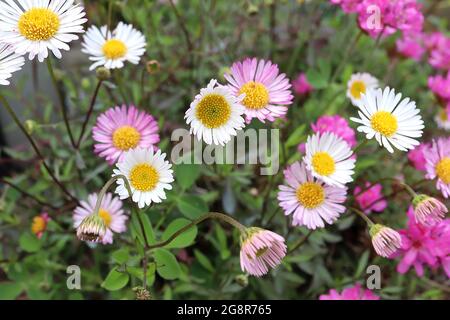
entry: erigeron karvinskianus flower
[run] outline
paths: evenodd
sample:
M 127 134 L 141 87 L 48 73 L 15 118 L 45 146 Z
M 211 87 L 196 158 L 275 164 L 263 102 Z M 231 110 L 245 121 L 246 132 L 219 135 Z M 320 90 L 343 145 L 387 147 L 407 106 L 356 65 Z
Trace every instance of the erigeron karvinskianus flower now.
M 230 73 L 225 73 L 224 76 L 227 80 L 232 93 L 236 96 L 244 95 L 242 103 L 245 108 L 246 121 L 250 122 L 252 118 L 256 118 L 263 122 L 266 120 L 273 122 L 276 118 L 285 116 L 289 105 L 292 104 L 293 96 L 290 89 L 291 87 L 289 80 L 284 73 L 280 74 L 278 66 L 269 61 L 248 58 L 241 62 L 236 62 L 232 65 Z
M 322 228 L 325 227 L 325 222 L 332 225 L 346 209 L 343 205 L 346 199 L 346 188 L 337 187 L 328 185 L 312 176 L 311 172 L 307 170 L 304 163 L 296 162 L 284 171 L 286 185 L 279 185 L 278 199 L 280 207 L 283 208 L 285 215 L 293 215 L 292 225 L 297 226 L 305 226 L 310 229 Z
M 197 136 L 198 140 L 203 140 L 206 144 L 224 145 L 231 140 L 231 137 L 237 135 L 237 131 L 241 129 L 246 125 L 242 116 L 244 112 L 244 108 L 241 104 L 243 96 L 234 96 L 228 87 L 219 85 L 215 79 L 212 79 L 206 88 L 201 89 L 199 93 L 191 104 L 185 115 L 186 122 L 191 126 L 190 132 Z
M 10 83 L 8 79 L 11 78 L 12 74 L 17 71 L 21 70 L 21 69 L 25 62 L 24 58 L 20 55 L 15 53 L 12 47 L 4 44 L 0 44 L 0 85 L 9 85 Z
M 126 222 L 128 217 L 124 212 L 121 201 L 110 193 L 106 193 L 100 205 L 99 211 L 98 213 L 94 212 L 98 198 L 98 194 L 94 193 L 89 195 L 87 201 L 81 201 L 79 206 L 74 211 L 73 219 L 74 221 L 74 227 L 77 228 L 77 235 L 82 240 L 94 242 L 100 242 L 104 244 L 109 244 L 113 242 L 113 233 L 121 233 L 126 231 Z
M 424 155 L 426 160 L 426 179 L 436 179 L 436 185 L 437 189 L 441 191 L 444 197 L 447 198 L 450 196 L 450 138 L 440 138 L 433 140 L 432 145 L 427 151 Z
M 313 176 L 322 180 L 329 185 L 338 187 L 342 187 L 347 183 L 353 181 L 352 176 L 354 172 L 355 160 L 350 158 L 353 154 L 347 142 L 333 133 L 327 132 L 322 134 L 318 133 L 308 137 L 305 148 L 306 148 L 306 154 L 303 159 L 307 168 Z
M 413 149 L 421 143 L 415 139 L 421 137 L 423 132 L 424 123 L 415 102 L 407 98 L 401 100 L 402 93 L 395 94 L 395 90 L 388 87 L 383 90 L 378 88 L 375 92 L 370 90 L 363 94 L 361 103 L 358 104 L 359 112 L 358 110 L 359 118 L 349 118 L 353 121 L 361 124 L 357 130 L 366 134 L 367 139 L 375 138 L 381 146 L 383 146 L 391 153 L 395 152 L 391 145 L 402 151 Z
M 436 224 L 442 221 L 448 211 L 447 207 L 443 203 L 437 199 L 424 194 L 420 194 L 415 196 L 413 200 L 414 214 L 416 221 L 421 224 L 427 226 L 431 226 Z
M 320 295 L 319 300 L 378 300 L 381 298 L 374 294 L 371 290 L 362 288 L 360 284 L 358 283 L 353 286 L 343 289 L 340 294 L 336 289 L 331 289 L 328 294 L 324 294 Z
M 143 111 L 139 111 L 134 105 L 129 106 L 123 105 L 121 107 L 117 106 L 109 109 L 97 118 L 97 122 L 92 131 L 92 137 L 95 142 L 94 149 L 95 153 L 107 160 L 109 164 L 113 164 L 123 159 L 125 152 L 136 147 L 147 148 L 154 146 L 160 141 L 158 133 L 158 125 L 153 116 Z
M 132 201 L 138 204 L 138 208 L 143 208 L 153 203 L 159 203 L 166 198 L 165 190 L 172 190 L 171 184 L 174 180 L 172 166 L 166 159 L 166 153 L 162 154 L 160 150 L 156 151 L 151 147 L 146 149 L 138 148 L 132 149 L 126 152 L 122 160 L 116 164 L 116 169 L 113 170 L 113 176 L 123 175 L 128 181 L 131 193 L 129 194 L 126 183 L 121 177 L 117 181 L 118 186 L 115 191 L 122 200 L 131 197 Z
M 283 237 L 273 232 L 259 228 L 251 227 L 252 228 L 247 228 L 241 236 L 241 241 L 240 262 L 242 271 L 254 276 L 260 277 L 268 273 L 269 270 L 274 268 L 279 265 L 286 254 L 287 248 Z
M 369 232 L 372 239 L 372 243 L 375 250 L 377 254 L 383 257 L 387 258 L 394 254 L 401 246 L 401 239 L 400 234 L 396 231 L 390 228 L 380 224 L 373 224 L 370 228 Z
M 32 222 L 31 229 L 32 233 L 36 235 L 37 238 L 41 238 L 47 227 L 48 222 L 50 219 L 48 213 L 44 212 L 39 215 L 34 217 Z
M 142 56 L 146 50 L 146 40 L 144 35 L 139 31 L 134 29 L 132 25 L 120 22 L 114 31 L 109 31 L 107 26 L 103 26 L 99 29 L 98 27 L 92 26 L 87 30 L 82 43 L 83 49 L 81 51 L 89 55 L 89 59 L 94 62 L 90 67 L 90 71 L 102 65 L 109 69 L 115 69 L 122 68 L 125 62 L 129 62 L 133 64 L 138 64 Z
M 84 33 L 83 25 L 87 20 L 85 16 L 84 8 L 78 4 L 74 4 L 74 0 L 21 0 L 16 3 L 10 0 L 0 2 L 0 43 L 5 43 L 14 47 L 16 53 L 22 55 L 27 54 L 31 61 L 36 55 L 41 63 L 47 57 L 49 49 L 57 58 L 61 58 L 61 50 L 70 50 L 68 43 L 78 39 L 77 33 Z
M 449 117 L 450 107 L 450 99 L 446 108 L 439 108 L 434 118 L 435 121 L 438 127 L 439 128 L 449 132 L 450 129 L 450 121 Z
M 378 80 L 374 77 L 368 73 L 357 73 L 353 74 L 347 84 L 347 96 L 351 101 L 354 106 L 358 106 L 362 99 L 362 95 L 366 93 L 369 90 L 374 90 L 378 88 Z

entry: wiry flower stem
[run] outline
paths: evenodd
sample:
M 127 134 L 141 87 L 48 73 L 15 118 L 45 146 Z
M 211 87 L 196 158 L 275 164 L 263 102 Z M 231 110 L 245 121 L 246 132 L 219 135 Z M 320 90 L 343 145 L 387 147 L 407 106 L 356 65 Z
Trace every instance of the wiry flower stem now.
M 106 182 L 106 183 L 101 190 L 97 198 L 96 206 L 95 206 L 93 214 L 94 214 L 98 215 L 103 198 L 113 183 L 120 179 L 123 179 L 125 183 L 125 187 L 126 187 L 130 197 L 132 197 L 132 194 L 130 185 L 127 179 L 124 175 L 116 175 Z
M 369 228 L 374 225 L 373 221 L 371 221 L 371 219 L 367 217 L 367 215 L 363 213 L 363 212 L 358 209 L 353 207 L 349 207 L 349 209 L 356 213 L 359 216 L 366 222 Z

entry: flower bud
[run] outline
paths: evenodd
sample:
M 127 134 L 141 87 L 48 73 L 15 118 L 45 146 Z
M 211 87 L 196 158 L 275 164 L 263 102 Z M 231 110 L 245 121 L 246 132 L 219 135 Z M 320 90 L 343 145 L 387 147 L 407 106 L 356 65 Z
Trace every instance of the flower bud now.
M 413 198 L 414 215 L 417 222 L 425 226 L 431 226 L 440 222 L 444 219 L 446 214 L 448 210 L 444 204 L 440 201 L 435 198 L 429 196 L 424 194 L 419 194 Z
M 248 286 L 248 275 L 246 274 L 238 274 L 234 279 L 238 285 L 239 285 L 244 288 Z
M 26 131 L 29 135 L 32 135 L 37 126 L 37 123 L 33 120 L 27 120 L 24 122 L 24 126 Z
M 104 67 L 100 67 L 96 69 L 96 75 L 99 80 L 102 81 L 108 80 L 111 76 L 111 73 L 109 69 Z
M 106 232 L 106 226 L 104 220 L 97 214 L 92 214 L 83 219 L 83 220 L 77 229 L 77 237 L 83 241 L 97 242 L 101 242 Z
M 134 291 L 136 296 L 136 300 L 151 300 L 151 296 L 148 290 L 142 287 L 138 286 L 139 287 L 134 287 L 133 290 Z
M 369 232 L 372 239 L 372 243 L 377 254 L 383 257 L 387 258 L 397 251 L 401 246 L 401 238 L 400 234 L 396 231 L 390 228 L 380 224 L 373 224 L 370 228 Z
M 160 63 L 156 60 L 151 60 L 146 63 L 146 69 L 147 71 L 150 75 L 158 73 L 160 71 L 161 67 Z

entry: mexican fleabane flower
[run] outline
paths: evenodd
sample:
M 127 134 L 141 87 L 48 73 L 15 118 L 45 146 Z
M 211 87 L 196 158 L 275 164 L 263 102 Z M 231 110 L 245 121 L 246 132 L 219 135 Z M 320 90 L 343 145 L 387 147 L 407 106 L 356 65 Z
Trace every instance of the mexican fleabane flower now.
M 352 176 L 354 172 L 355 160 L 350 158 L 353 154 L 348 143 L 333 133 L 327 132 L 322 134 L 318 133 L 308 137 L 305 148 L 306 150 L 306 154 L 303 159 L 307 168 L 313 176 L 322 180 L 327 184 L 333 186 L 342 187 L 347 183 L 353 181 Z
M 402 56 L 406 58 L 410 58 L 419 62 L 426 51 L 426 49 L 423 44 L 424 34 L 419 32 L 417 33 L 407 33 L 402 35 L 404 36 L 396 41 L 396 49 L 398 53 Z
M 305 226 L 310 229 L 322 228 L 325 227 L 325 222 L 332 225 L 346 209 L 343 205 L 346 199 L 346 193 L 347 189 L 328 185 L 320 180 L 314 178 L 311 173 L 307 170 L 304 163 L 296 162 L 284 170 L 284 175 L 287 185 L 280 185 L 278 195 L 279 205 L 284 211 L 285 215 L 293 215 L 292 225 L 297 226 Z
M 370 227 L 369 233 L 372 239 L 372 243 L 375 250 L 377 254 L 383 257 L 388 258 L 392 256 L 401 247 L 402 243 L 400 235 L 398 232 L 390 228 L 380 224 L 375 224 Z
M 312 123 L 311 127 L 314 133 L 320 133 L 329 132 L 333 133 L 344 140 L 352 147 L 356 146 L 356 135 L 354 129 L 349 126 L 347 119 L 344 118 L 338 115 L 324 115 L 319 117 L 316 123 Z
M 94 149 L 95 153 L 107 160 L 109 164 L 113 164 L 123 159 L 125 152 L 136 147 L 147 148 L 154 146 L 160 141 L 158 130 L 158 125 L 153 116 L 143 111 L 139 111 L 134 105 L 129 106 L 123 105 L 121 107 L 117 106 L 109 109 L 105 112 L 98 116 L 96 124 L 92 130 L 92 137 L 95 142 Z
M 159 203 L 166 198 L 165 189 L 169 190 L 173 189 L 171 184 L 174 180 L 173 175 L 172 165 L 165 159 L 167 155 L 160 150 L 156 151 L 151 147 L 146 149 L 140 148 L 132 149 L 126 152 L 122 161 L 116 163 L 117 169 L 113 170 L 113 176 L 122 175 L 127 179 L 132 193 L 130 195 L 124 180 L 120 178 L 116 181 L 118 185 L 115 191 L 119 196 L 121 200 L 131 197 L 132 201 L 138 204 L 138 208 L 143 208 L 153 203 Z
M 320 295 L 319 300 L 378 300 L 381 298 L 374 294 L 371 290 L 367 289 L 363 289 L 359 283 L 358 283 L 353 286 L 346 288 L 340 293 L 335 289 L 331 289 L 328 294 L 324 294 Z
M 415 102 L 408 98 L 402 99 L 402 93 L 395 93 L 394 89 L 387 87 L 384 90 L 380 89 L 373 91 L 370 90 L 363 94 L 361 103 L 358 106 L 358 113 L 360 118 L 349 118 L 353 121 L 361 124 L 357 130 L 366 134 L 366 139 L 371 139 L 375 137 L 379 144 L 387 149 L 391 153 L 395 152 L 391 145 L 402 151 L 413 149 L 420 144 L 415 138 L 421 138 L 423 131 L 424 123 Z
M 361 209 L 367 214 L 371 212 L 381 212 L 387 208 L 387 202 L 384 198 L 382 192 L 382 186 L 379 182 L 371 186 L 371 183 L 367 182 L 366 181 L 364 189 L 359 186 L 355 187 L 354 192 L 355 201 L 356 201 Z M 362 190 L 368 188 L 368 189 L 364 191 Z
M 450 196 L 450 138 L 440 138 L 433 140 L 432 145 L 425 154 L 426 164 L 426 179 L 437 179 L 436 184 L 436 188 L 441 191 L 444 197 L 447 198 Z
M 243 96 L 234 96 L 229 88 L 218 84 L 216 79 L 212 79 L 206 88 L 201 89 L 199 93 L 191 104 L 185 115 L 186 122 L 191 126 L 190 132 L 197 136 L 198 140 L 203 140 L 206 144 L 224 145 L 231 140 L 231 137 L 237 135 L 237 131 L 242 129 L 245 125 L 243 114 L 245 109 L 241 104 Z
M 450 70 L 445 77 L 441 75 L 437 75 L 433 77 L 432 76 L 428 78 L 428 86 L 430 89 L 440 101 L 447 102 L 445 101 L 450 101 Z M 450 46 L 449 49 L 450 51 Z
M 32 222 L 31 229 L 32 233 L 36 235 L 37 238 L 41 238 L 43 234 L 47 228 L 48 220 L 49 222 L 50 218 L 47 212 L 44 212 L 39 215 L 34 217 Z
M 358 106 L 362 99 L 362 95 L 366 93 L 369 90 L 373 90 L 378 88 L 379 83 L 377 79 L 368 73 L 357 73 L 353 74 L 347 84 L 347 96 L 351 101 L 354 106 Z
M 449 117 L 450 107 L 450 99 L 446 108 L 440 108 L 436 114 L 434 118 L 435 121 L 438 127 L 439 128 L 449 132 L 450 128 L 450 121 Z
M 248 58 L 241 62 L 235 62 L 232 66 L 229 73 L 225 73 L 224 76 L 228 82 L 230 88 L 235 96 L 245 95 L 242 103 L 245 108 L 246 121 L 250 122 L 252 118 L 256 118 L 263 122 L 266 120 L 273 121 L 277 118 L 285 116 L 289 105 L 292 104 L 293 96 L 290 89 L 291 87 L 289 80 L 284 73 L 280 74 L 278 66 L 269 61 Z
M 430 146 L 432 145 L 428 143 L 422 143 L 414 149 L 409 151 L 407 155 L 409 161 L 412 166 L 417 170 L 422 171 L 426 171 L 426 163 L 425 154 Z
M 450 70 L 450 38 L 442 34 L 440 34 L 430 39 L 429 46 L 430 50 L 429 61 L 430 65 L 437 69 L 442 70 Z
M 240 262 L 242 271 L 247 273 L 253 276 L 260 277 L 268 273 L 270 269 L 272 269 L 279 265 L 285 256 L 287 251 L 287 247 L 285 243 L 285 239 L 281 236 L 273 232 L 259 228 L 252 227 L 246 229 L 243 235 L 241 235 L 241 239 Z
M 424 194 L 420 194 L 415 196 L 413 200 L 414 215 L 417 222 L 423 225 L 427 226 L 431 226 L 441 222 L 445 217 L 445 216 L 448 211 L 447 207 L 443 203 L 437 199 Z
M 106 193 L 100 205 L 98 215 L 103 221 L 105 227 L 104 234 L 96 240 L 105 244 L 109 244 L 113 243 L 113 233 L 122 233 L 126 231 L 126 222 L 128 218 L 122 207 L 122 202 L 116 197 L 115 197 L 110 193 Z M 95 214 L 94 212 L 98 197 L 98 194 L 93 193 L 88 196 L 87 201 L 81 201 L 79 206 L 74 210 L 73 221 L 74 219 L 73 226 L 78 229 L 84 220 L 88 217 Z M 93 230 L 95 229 L 95 223 L 92 222 Z
M 25 62 L 24 58 L 20 55 L 15 53 L 13 49 L 9 46 L 4 44 L 0 44 L 0 85 L 9 85 L 10 83 L 8 79 L 11 78 L 12 74 L 17 71 L 21 70 L 21 69 Z
M 94 62 L 90 67 L 90 71 L 102 65 L 109 69 L 115 69 L 122 68 L 125 62 L 129 62 L 133 64 L 138 64 L 142 56 L 146 50 L 146 40 L 144 35 L 130 24 L 126 24 L 119 22 L 115 30 L 109 31 L 106 25 L 99 28 L 95 26 L 91 26 L 86 32 L 83 38 L 82 51 L 89 55 L 89 59 Z
M 16 53 L 22 55 L 27 54 L 31 61 L 36 55 L 41 63 L 47 57 L 49 49 L 57 58 L 61 58 L 61 50 L 70 50 L 68 43 L 78 39 L 77 33 L 84 33 L 83 25 L 87 20 L 85 16 L 84 8 L 78 4 L 74 4 L 74 0 L 19 0 L 17 4 L 13 1 L 9 0 L 0 2 L 0 43 L 5 43 L 14 47 Z

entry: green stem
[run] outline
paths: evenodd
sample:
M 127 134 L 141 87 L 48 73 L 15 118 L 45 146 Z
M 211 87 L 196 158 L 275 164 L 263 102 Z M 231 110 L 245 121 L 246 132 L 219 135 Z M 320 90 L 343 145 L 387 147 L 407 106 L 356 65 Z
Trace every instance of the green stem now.
M 169 244 L 180 235 L 188 230 L 193 227 L 208 219 L 214 219 L 222 221 L 227 223 L 238 229 L 241 233 L 245 233 L 246 227 L 234 219 L 227 215 L 221 213 L 215 212 L 209 212 L 176 231 L 172 236 L 168 238 L 168 239 L 150 246 L 147 248 L 150 250 L 157 248 L 163 247 Z
M 46 206 L 52 209 L 58 209 L 58 207 L 57 207 L 52 204 L 41 200 L 35 196 L 22 189 L 16 185 L 2 178 L 0 178 L 0 182 L 10 186 L 12 188 L 19 192 L 24 196 L 29 198 L 33 200 L 37 203 L 42 206 Z
M 48 70 L 59 99 L 60 106 L 63 118 L 70 140 L 73 147 L 75 148 L 75 146 L 76 146 L 74 137 L 70 127 L 69 121 L 66 108 L 65 106 L 64 97 L 58 85 L 58 81 L 57 81 L 51 61 L 50 57 L 46 59 L 47 63 Z
M 313 233 L 316 230 L 310 230 L 307 235 L 306 235 L 302 238 L 301 238 L 288 250 L 288 254 L 289 254 L 296 250 L 304 244 Z
M 349 209 L 356 213 L 359 216 L 366 222 L 369 228 L 374 224 L 371 219 L 367 217 L 367 215 L 358 209 L 353 207 L 349 207 Z
M 363 142 L 362 142 L 356 146 L 354 150 L 353 151 L 353 152 L 355 155 L 357 151 L 358 151 L 368 143 L 368 139 L 364 139 Z
M 106 183 L 103 187 L 98 195 L 96 205 L 93 214 L 99 214 L 99 212 L 103 198 L 113 183 L 120 179 L 124 180 L 125 184 L 125 188 L 126 187 L 129 194 L 130 199 L 132 196 L 131 188 L 127 178 L 123 175 L 116 175 L 106 182 Z
M 31 136 L 27 131 L 13 110 L 4 96 L 0 93 L 0 100 L 3 105 L 6 109 L 16 124 L 26 137 L 40 160 L 41 160 L 43 165 L 47 172 L 55 183 L 61 190 L 65 194 L 72 200 L 78 203 L 78 200 L 73 196 L 71 194 L 50 169 L 43 156 L 40 150 Z
M 343 58 L 342 58 L 340 63 L 336 69 L 331 77 L 330 83 L 333 83 L 337 76 L 341 70 L 346 64 L 351 54 L 354 50 L 356 46 L 363 34 L 363 30 L 360 30 L 351 43 L 347 49 Z
M 112 15 L 114 0 L 109 0 L 108 9 L 107 25 L 108 31 L 112 31 Z
M 194 49 L 193 44 L 191 40 L 190 35 L 184 21 L 177 8 L 173 0 L 169 0 L 171 6 L 173 10 L 178 21 L 180 27 L 183 33 L 190 55 L 192 55 L 193 47 Z
M 142 285 L 145 290 L 147 287 L 147 275 L 148 257 L 147 252 L 149 248 L 149 243 L 146 232 L 145 233 L 144 223 L 143 223 L 141 214 L 134 208 L 133 207 L 132 212 L 137 215 L 137 217 L 144 240 L 144 248 L 143 267 L 143 281 Z

